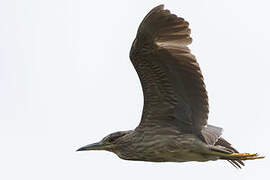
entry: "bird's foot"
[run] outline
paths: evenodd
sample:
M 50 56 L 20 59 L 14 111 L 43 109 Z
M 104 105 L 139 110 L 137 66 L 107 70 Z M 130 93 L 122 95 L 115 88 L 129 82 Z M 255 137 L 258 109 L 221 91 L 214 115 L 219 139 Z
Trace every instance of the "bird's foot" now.
M 260 159 L 264 158 L 264 156 L 260 156 L 256 153 L 257 154 L 242 153 L 233 153 L 228 156 L 233 160 L 233 159 L 238 160 L 247 160 Z

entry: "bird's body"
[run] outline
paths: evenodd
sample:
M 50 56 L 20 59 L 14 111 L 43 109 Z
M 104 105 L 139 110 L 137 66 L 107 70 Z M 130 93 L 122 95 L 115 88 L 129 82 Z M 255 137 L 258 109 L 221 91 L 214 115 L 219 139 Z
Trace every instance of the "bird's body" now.
M 225 159 L 237 167 L 244 165 L 242 160 L 255 159 L 261 158 L 255 154 L 239 153 L 224 139 L 220 137 L 223 129 L 207 124 L 208 114 L 208 97 L 201 71 L 195 57 L 191 54 L 187 45 L 191 43 L 189 24 L 184 19 L 172 14 L 167 10 L 163 10 L 164 6 L 160 5 L 151 10 L 145 17 L 140 25 L 135 39 L 132 45 L 130 53 L 130 58 L 137 72 L 141 82 L 144 95 L 144 105 L 142 117 L 140 124 L 135 130 L 125 131 L 120 131 L 109 135 L 99 142 L 81 148 L 78 150 L 105 150 L 113 152 L 123 159 L 130 160 L 136 160 L 156 162 L 174 162 L 197 161 L 205 161 L 221 159 Z
M 197 161 L 201 161 L 216 160 L 218 156 L 208 154 L 209 148 L 200 140 L 193 134 L 185 134 L 168 132 L 168 134 L 155 134 L 155 137 L 152 137 L 152 132 L 141 132 L 133 131 L 128 134 L 120 139 L 119 140 L 120 145 L 111 150 L 113 152 L 123 159 L 130 160 L 148 161 L 155 162 L 174 162 Z

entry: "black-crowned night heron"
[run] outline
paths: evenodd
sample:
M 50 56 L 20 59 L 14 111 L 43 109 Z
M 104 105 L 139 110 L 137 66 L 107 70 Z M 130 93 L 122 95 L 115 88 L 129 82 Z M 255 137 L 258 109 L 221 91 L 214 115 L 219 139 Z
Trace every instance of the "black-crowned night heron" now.
M 164 5 L 160 5 L 151 10 L 145 17 L 140 25 L 135 39 L 132 45 L 130 53 L 130 58 L 139 76 L 141 82 L 144 95 L 144 104 L 142 117 L 139 126 L 134 130 L 116 132 L 109 135 L 104 138 L 99 142 L 82 147 L 77 151 L 92 150 L 106 150 L 115 153 L 122 159 L 158 162 L 174 162 L 197 161 L 205 161 L 223 159 L 227 160 L 236 167 L 240 167 L 245 164 L 241 160 L 246 160 L 262 158 L 256 154 L 242 153 L 238 153 L 226 140 L 221 137 L 222 129 L 211 125 L 207 125 L 208 113 L 208 96 L 199 66 L 195 58 L 187 47 L 192 41 L 188 22 L 164 9 Z

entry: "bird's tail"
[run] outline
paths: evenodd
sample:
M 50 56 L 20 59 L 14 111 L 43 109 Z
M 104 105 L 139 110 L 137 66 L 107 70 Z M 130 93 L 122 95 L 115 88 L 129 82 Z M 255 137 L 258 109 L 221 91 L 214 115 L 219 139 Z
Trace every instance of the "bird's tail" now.
M 256 152 L 256 154 L 244 153 L 230 153 L 232 154 L 228 154 L 221 156 L 220 160 L 221 159 L 223 159 L 227 160 L 233 165 L 237 168 L 241 168 L 241 165 L 244 166 L 243 160 L 252 160 L 265 158 L 263 156 L 259 156 Z
M 231 147 L 232 149 L 229 149 L 223 146 L 217 145 L 219 146 L 215 146 L 211 147 L 211 153 L 216 155 L 220 157 L 220 159 L 228 160 L 234 167 L 239 168 L 240 168 L 245 165 L 243 162 L 245 160 L 251 160 L 260 159 L 264 158 L 264 156 L 260 156 L 257 154 L 244 153 L 240 153 Z M 233 152 L 231 151 L 229 151 L 233 149 Z

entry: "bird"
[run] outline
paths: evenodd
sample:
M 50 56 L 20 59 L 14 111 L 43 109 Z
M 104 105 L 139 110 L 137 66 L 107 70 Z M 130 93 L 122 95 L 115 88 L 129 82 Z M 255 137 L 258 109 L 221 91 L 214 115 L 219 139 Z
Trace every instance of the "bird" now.
M 228 141 L 221 137 L 223 129 L 207 123 L 209 110 L 208 96 L 205 85 L 203 76 L 198 63 L 195 57 L 187 46 L 192 43 L 191 32 L 188 22 L 164 8 L 164 5 L 159 5 L 151 10 L 144 18 L 139 26 L 136 37 L 132 44 L 129 56 L 132 63 L 139 77 L 143 91 L 144 101 L 142 116 L 139 124 L 134 130 L 120 131 L 109 134 L 100 141 L 81 147 L 76 151 L 103 150 L 114 153 L 120 158 L 126 160 L 158 162 L 184 162 L 193 161 L 202 162 L 220 160 L 226 160 L 231 163 L 234 167 L 239 168 L 245 165 L 243 160 L 251 160 L 265 158 L 257 154 L 245 153 L 239 153 Z

